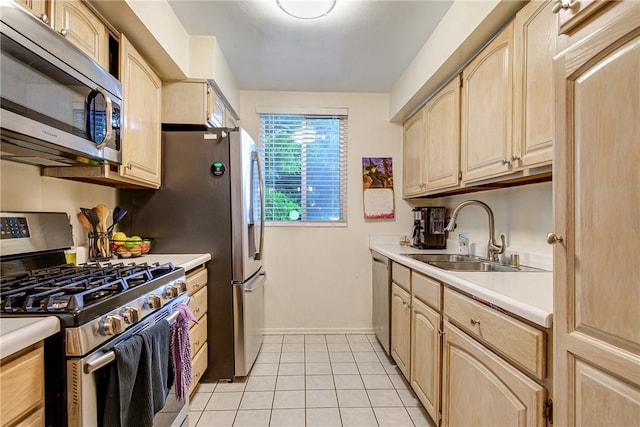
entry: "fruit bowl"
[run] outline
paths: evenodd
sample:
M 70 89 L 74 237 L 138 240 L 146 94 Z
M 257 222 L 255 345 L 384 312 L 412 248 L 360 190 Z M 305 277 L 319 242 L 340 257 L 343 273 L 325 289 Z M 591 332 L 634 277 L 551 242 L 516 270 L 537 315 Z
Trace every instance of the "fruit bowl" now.
M 152 245 L 152 239 L 138 236 L 124 237 L 117 235 L 119 233 L 114 233 L 114 236 L 110 240 L 112 254 L 114 254 L 119 258 L 129 258 L 138 257 L 148 253 Z

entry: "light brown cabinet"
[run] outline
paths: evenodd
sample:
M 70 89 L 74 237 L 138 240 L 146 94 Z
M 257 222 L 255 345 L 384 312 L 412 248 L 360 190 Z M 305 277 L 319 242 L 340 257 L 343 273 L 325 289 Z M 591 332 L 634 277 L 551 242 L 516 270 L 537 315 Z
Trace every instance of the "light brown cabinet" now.
M 637 425 L 640 415 L 640 316 L 639 309 L 640 246 L 634 236 L 640 222 L 638 195 L 640 191 L 640 176 L 638 172 L 640 121 L 640 3 L 632 0 L 605 5 L 599 2 L 581 2 L 577 7 L 591 8 L 592 13 L 577 25 L 561 28 L 563 47 L 555 62 L 556 157 L 554 161 L 554 233 L 549 240 L 554 243 L 554 425 L 579 426 L 597 420 L 597 424 L 614 426 Z M 619 244 L 614 236 L 630 236 L 629 243 Z
M 542 427 L 547 425 L 542 409 L 546 398 L 546 389 L 532 380 L 463 332 L 451 323 L 445 322 L 444 328 L 445 336 L 443 355 L 443 393 L 442 426 L 449 427 L 483 426 Z
M 120 35 L 120 74 L 122 83 L 123 101 L 123 118 L 122 122 L 123 158 L 120 173 L 122 177 L 147 184 L 150 187 L 159 188 L 161 181 L 161 82 L 157 75 L 150 66 L 123 34 Z
M 463 70 L 462 106 L 461 157 L 462 180 L 465 184 L 509 173 L 512 144 L 512 133 L 513 65 L 513 32 L 514 26 L 513 21 L 475 58 Z
M 398 367 L 406 378 L 410 378 L 410 370 L 411 310 L 410 306 L 411 302 L 411 295 L 395 283 L 392 282 L 391 297 L 391 356 L 396 362 Z
M 44 426 L 44 355 L 42 342 L 13 355 L 5 358 L 0 363 L 0 425 L 9 427 L 20 426 Z
M 425 132 L 425 181 L 427 191 L 444 190 L 457 187 L 459 183 L 460 159 L 460 76 L 456 77 L 444 87 L 432 98 L 427 103 L 424 110 Z
M 518 12 L 514 21 L 513 74 L 514 94 L 513 103 L 513 145 L 510 165 L 516 170 L 525 168 L 546 166 L 552 164 L 553 132 L 553 111 L 554 93 L 552 67 L 557 43 L 557 25 L 555 17 L 551 11 L 552 1 L 531 1 Z
M 80 0 L 55 0 L 53 3 L 53 9 L 54 13 L 53 24 L 54 29 L 62 34 L 70 41 L 98 63 L 105 69 L 109 71 L 109 33 L 103 22 Z
M 180 81 L 178 82 L 163 82 L 162 89 L 163 93 L 162 112 L 162 119 L 163 123 L 177 124 L 200 124 L 215 127 L 221 127 L 225 125 L 225 121 L 226 109 L 220 98 L 207 82 L 188 82 Z
M 24 7 L 30 11 L 36 16 L 41 19 L 46 16 L 48 21 L 50 19 L 49 15 L 50 5 L 50 1 L 46 0 L 13 0 L 17 3 Z
M 208 334 L 207 319 L 208 304 L 207 297 L 207 270 L 203 265 L 187 272 L 187 291 L 190 299 L 188 306 L 198 323 L 193 323 L 190 327 L 190 335 L 192 355 L 192 384 L 189 393 L 193 393 L 196 389 L 202 376 L 208 365 L 208 351 L 207 338 Z
M 403 124 L 403 197 L 414 197 L 423 194 L 426 190 L 426 185 L 424 177 L 425 158 L 424 160 L 425 140 L 424 107 Z
M 438 414 L 440 410 L 441 376 L 440 377 L 442 344 L 441 337 L 441 329 L 442 317 L 440 313 L 419 300 L 414 296 L 412 303 L 411 336 L 411 367 L 410 384 L 427 412 L 434 420 L 438 420 Z

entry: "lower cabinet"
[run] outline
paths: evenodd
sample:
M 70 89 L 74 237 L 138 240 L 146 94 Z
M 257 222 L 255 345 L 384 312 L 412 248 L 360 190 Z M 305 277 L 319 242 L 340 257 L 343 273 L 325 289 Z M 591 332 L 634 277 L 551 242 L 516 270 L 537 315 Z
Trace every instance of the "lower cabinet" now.
M 203 266 L 187 271 L 187 291 L 190 297 L 188 306 L 199 323 L 192 323 L 190 327 L 190 336 L 192 360 L 192 384 L 188 394 L 192 394 L 197 387 L 202 376 L 207 367 L 208 360 L 207 331 L 207 269 Z
M 411 310 L 410 306 L 411 300 L 410 294 L 393 282 L 391 296 L 391 355 L 406 378 L 410 377 L 410 352 Z
M 0 363 L 0 425 L 9 427 L 20 426 L 44 426 L 44 355 L 42 342 L 24 350 L 17 354 L 6 357 Z
M 546 426 L 546 420 L 542 410 L 547 394 L 545 388 L 529 378 L 511 365 L 457 328 L 449 322 L 445 322 L 445 335 L 443 357 L 443 393 L 442 426 L 481 426 L 494 427 L 498 426 L 521 427 Z
M 440 384 L 441 378 L 440 374 L 442 345 L 441 340 L 441 329 L 442 318 L 441 314 L 414 297 L 412 304 L 411 333 L 411 367 L 410 384 L 427 412 L 434 420 L 438 420 L 438 413 L 440 409 Z

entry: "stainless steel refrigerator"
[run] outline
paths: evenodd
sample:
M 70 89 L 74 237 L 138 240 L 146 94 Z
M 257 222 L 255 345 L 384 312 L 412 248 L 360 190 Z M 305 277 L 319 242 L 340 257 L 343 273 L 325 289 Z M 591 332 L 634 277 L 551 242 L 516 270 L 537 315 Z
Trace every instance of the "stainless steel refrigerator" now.
M 260 156 L 255 144 L 243 129 L 172 130 L 164 126 L 162 134 L 162 187 L 158 190 L 119 190 L 118 197 L 119 205 L 129 211 L 122 229 L 141 236 L 153 238 L 152 253 L 210 253 L 212 258 L 208 265 L 208 368 L 202 379 L 207 382 L 247 375 L 256 358 L 261 345 L 264 325 L 264 293 L 265 273 L 263 268 L 264 226 L 264 189 Z

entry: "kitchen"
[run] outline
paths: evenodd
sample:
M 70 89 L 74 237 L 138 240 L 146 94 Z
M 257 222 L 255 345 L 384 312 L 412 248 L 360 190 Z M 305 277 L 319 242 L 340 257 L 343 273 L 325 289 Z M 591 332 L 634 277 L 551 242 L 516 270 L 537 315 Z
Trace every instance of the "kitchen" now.
M 342 228 L 266 227 L 265 250 L 268 255 L 265 260 L 270 286 L 266 294 L 266 332 L 270 334 L 306 333 L 371 333 L 371 261 L 368 238 L 373 235 L 403 236 L 410 233 L 412 225 L 411 205 L 402 199 L 402 173 L 396 173 L 395 221 L 365 221 L 362 216 L 362 196 L 360 192 L 360 159 L 371 155 L 392 157 L 401 171 L 402 147 L 402 130 L 400 123 L 447 78 L 439 75 L 438 62 L 425 59 L 442 58 L 442 63 L 455 54 L 458 43 L 465 41 L 472 28 L 479 27 L 476 43 L 476 50 L 514 13 L 518 6 L 507 3 L 476 5 L 478 10 L 467 10 L 461 5 L 453 5 L 445 23 L 447 34 L 436 33 L 390 93 L 312 93 L 234 90 L 225 85 L 225 76 L 215 74 L 219 69 L 209 70 L 227 98 L 235 107 L 242 124 L 257 139 L 257 106 L 312 108 L 323 106 L 343 106 L 349 108 L 349 208 L 348 227 Z M 508 248 L 550 257 L 553 251 L 544 238 L 554 227 L 553 182 L 543 183 L 427 200 L 434 205 L 444 205 L 452 209 L 462 201 L 471 198 L 483 200 L 495 211 L 496 231 L 507 234 Z M 80 229 L 74 218 L 79 206 L 89 207 L 103 202 L 110 206 L 117 204 L 117 191 L 110 187 L 40 176 L 40 168 L 2 160 L 2 210 L 37 211 L 58 211 L 70 213 L 75 231 Z M 484 212 L 469 210 L 459 217 L 459 230 L 470 234 L 474 243 L 486 242 L 487 222 Z M 179 61 L 184 52 L 172 47 L 167 34 L 160 34 L 148 23 L 149 31 Z M 417 82 L 410 79 L 417 73 L 419 77 Z

